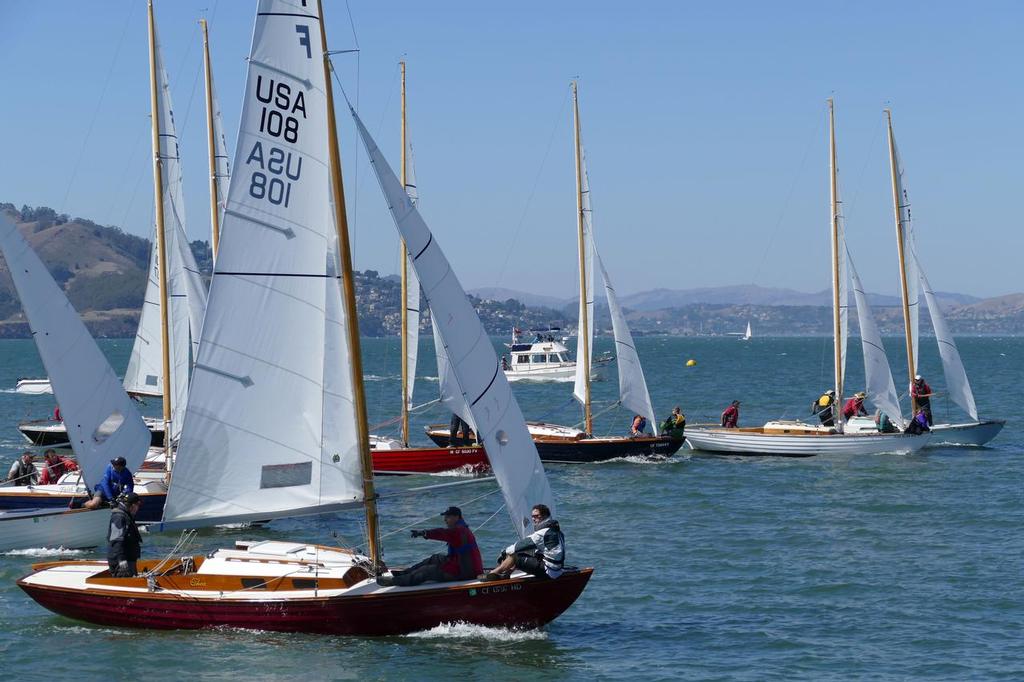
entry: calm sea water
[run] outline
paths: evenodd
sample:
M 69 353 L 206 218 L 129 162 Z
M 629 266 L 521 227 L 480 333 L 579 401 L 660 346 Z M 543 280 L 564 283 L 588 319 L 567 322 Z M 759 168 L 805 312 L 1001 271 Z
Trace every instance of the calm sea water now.
M 30 601 L 13 582 L 47 551 L 0 555 L 0 668 L 7 679 L 280 679 L 721 679 L 1024 679 L 1024 419 L 1020 386 L 1024 384 L 1024 338 L 962 339 L 961 348 L 982 415 L 1009 419 L 1007 427 L 988 449 L 930 449 L 914 456 L 820 457 L 796 460 L 679 455 L 663 462 L 617 461 L 593 466 L 548 466 L 572 562 L 596 566 L 595 577 L 576 605 L 542 632 L 513 632 L 455 625 L 403 637 L 376 639 L 337 638 L 229 630 L 166 633 L 90 626 L 53 615 Z M 681 404 L 691 423 L 712 420 L 733 398 L 742 400 L 741 424 L 754 424 L 772 417 L 805 417 L 809 404 L 831 381 L 831 345 L 826 339 L 688 339 L 649 337 L 637 341 L 658 416 Z M 490 483 L 386 500 L 381 506 L 385 534 L 437 514 L 450 503 L 462 506 L 489 562 L 513 535 L 504 513 Z M 48 414 L 53 398 L 20 396 L 9 392 L 18 377 L 43 375 L 31 341 L 0 341 L 0 466 L 6 468 L 22 445 L 16 421 Z M 359 545 L 362 531 L 358 513 L 308 520 L 275 522 L 263 530 L 204 530 L 191 551 L 207 551 L 242 538 L 275 537 Z M 370 420 L 379 424 L 396 415 L 399 391 L 397 339 L 364 341 Z M 517 384 L 514 390 L 527 417 L 573 424 L 580 416 L 569 400 L 570 384 Z M 417 559 L 440 545 L 410 539 L 403 531 L 385 539 L 386 559 L 396 564 Z M 924 339 L 922 372 L 937 391 L 943 383 L 931 339 Z M 417 403 L 435 397 L 431 354 L 425 343 Z M 598 416 L 596 432 L 622 433 L 630 416 L 614 409 Z M 130 341 L 101 342 L 116 369 L 125 367 Z M 178 538 L 152 534 L 143 549 L 150 556 L 167 553 Z M 597 400 L 609 405 L 616 391 L 614 371 L 594 388 Z M 390 477 L 380 483 L 384 493 L 434 480 Z M 859 355 L 851 342 L 850 391 L 860 387 Z M 448 417 L 435 408 L 416 417 L 416 427 Z M 900 340 L 889 339 L 891 358 L 899 358 Z M 939 418 L 947 408 L 941 399 L 934 404 Z M 598 352 L 611 347 L 607 339 L 598 339 Z

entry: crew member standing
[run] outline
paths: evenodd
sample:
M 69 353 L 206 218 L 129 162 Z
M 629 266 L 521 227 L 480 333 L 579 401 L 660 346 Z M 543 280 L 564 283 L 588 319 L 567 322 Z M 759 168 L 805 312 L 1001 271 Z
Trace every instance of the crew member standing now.
M 740 400 L 733 400 L 730 406 L 723 411 L 721 417 L 721 426 L 727 428 L 737 428 L 738 425 Z
M 141 497 L 132 491 L 119 498 L 111 514 L 108 535 L 108 564 L 112 577 L 133 577 L 137 575 L 137 561 L 141 555 L 142 538 L 135 521 L 136 515 L 141 505 Z
M 933 424 L 932 413 L 930 403 L 930 397 L 933 395 L 932 390 L 919 373 L 911 384 L 910 391 L 911 395 L 918 408 L 923 410 L 929 427 Z

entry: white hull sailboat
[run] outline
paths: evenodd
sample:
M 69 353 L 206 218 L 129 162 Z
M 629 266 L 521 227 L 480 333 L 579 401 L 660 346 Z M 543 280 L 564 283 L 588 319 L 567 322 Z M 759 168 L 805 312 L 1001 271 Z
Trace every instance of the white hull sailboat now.
M 139 577 L 115 578 L 98 562 L 41 563 L 17 584 L 35 600 L 54 612 L 94 623 L 153 629 L 227 627 L 352 635 L 402 634 L 454 621 L 490 626 L 538 627 L 558 616 L 576 600 L 589 580 L 592 569 L 568 569 L 555 580 L 516 573 L 503 580 L 427 583 L 413 587 L 381 586 L 374 579 L 388 572 L 382 561 L 363 387 L 359 336 L 328 54 L 320 4 L 259 0 L 232 181 L 193 382 L 164 517 L 165 526 L 189 528 L 249 520 L 331 513 L 354 507 L 365 509 L 367 552 L 282 541 L 255 543 L 199 555 L 141 562 Z M 531 506 L 543 502 L 556 514 L 549 483 L 488 337 L 445 256 L 355 112 L 353 116 L 432 311 L 452 372 L 465 392 L 445 403 L 478 428 L 518 538 L 526 536 Z M 279 176 L 261 161 L 271 152 L 289 160 Z M 264 133 L 265 122 L 280 117 L 279 136 Z M 274 334 L 256 333 L 271 324 Z
M 52 394 L 52 388 L 48 379 L 19 379 L 16 384 L 15 392 L 24 395 L 39 395 Z
M 971 421 L 962 423 L 938 423 L 931 426 L 933 434 L 931 445 L 983 446 L 996 437 L 1005 424 L 1004 420 L 980 420 L 971 387 L 956 344 L 943 315 L 936 296 L 925 274 L 916 250 L 909 198 L 903 181 L 903 171 L 893 133 L 891 111 L 887 109 L 888 132 L 893 198 L 899 262 L 908 372 L 908 380 L 912 386 L 918 371 L 919 321 L 919 295 L 923 293 L 932 323 L 950 399 L 968 415 Z M 911 394 L 911 412 L 915 414 L 919 405 Z
M 93 510 L 44 509 L 0 511 L 0 552 L 39 548 L 85 549 L 100 546 L 105 543 L 111 510 L 104 508 Z
M 930 434 L 880 433 L 869 419 L 865 429 L 861 418 L 845 423 L 839 412 L 842 402 L 846 357 L 848 290 L 852 287 L 856 303 L 864 357 L 867 399 L 889 416 L 894 424 L 902 430 L 903 421 L 899 414 L 898 401 L 887 359 L 863 289 L 846 246 L 839 206 L 836 164 L 834 117 L 831 98 L 829 103 L 829 129 L 832 267 L 835 413 L 837 429 L 795 421 L 774 421 L 757 428 L 725 428 L 691 427 L 686 430 L 687 444 L 694 450 L 728 454 L 789 456 L 809 456 L 817 454 L 852 455 L 883 454 L 904 454 L 916 452 L 928 442 Z

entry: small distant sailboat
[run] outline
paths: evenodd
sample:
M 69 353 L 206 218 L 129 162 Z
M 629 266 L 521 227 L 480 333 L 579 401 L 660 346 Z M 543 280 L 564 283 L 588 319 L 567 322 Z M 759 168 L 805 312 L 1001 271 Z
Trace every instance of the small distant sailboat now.
M 748 320 L 745 333 L 740 338 L 740 340 L 745 341 L 749 341 L 752 337 L 752 331 L 750 322 Z
M 691 427 L 686 430 L 686 442 L 695 450 L 742 455 L 811 456 L 817 454 L 873 454 L 914 452 L 926 444 L 931 434 L 880 433 L 871 418 L 855 418 L 845 422 L 838 413 L 834 428 L 787 420 L 770 421 L 762 427 L 743 428 Z M 890 369 L 861 285 L 846 246 L 838 194 L 833 103 L 829 98 L 830 209 L 833 309 L 834 385 L 837 412 L 842 403 L 845 373 L 848 327 L 848 291 L 852 282 L 860 325 L 865 367 L 867 395 L 871 402 L 889 415 L 895 425 L 901 428 L 902 424 Z
M 893 133 L 891 110 L 887 110 L 890 161 L 900 272 L 909 383 L 913 383 L 917 371 L 919 328 L 919 293 L 923 293 L 932 323 L 950 399 L 968 415 L 971 421 L 960 423 L 937 423 L 932 425 L 932 444 L 974 446 L 986 445 L 1004 428 L 1005 420 L 980 420 L 971 387 L 956 344 L 943 315 L 934 292 L 924 273 L 916 249 L 908 195 L 903 182 L 903 172 Z M 911 394 L 911 413 L 918 411 L 916 401 Z
M 137 468 L 147 452 L 150 437 L 144 422 L 78 315 L 44 265 L 10 220 L 0 212 L 0 247 L 17 290 L 37 348 L 69 426 L 71 441 L 84 481 L 98 483 L 111 457 L 124 456 L 132 470 Z M 0 511 L 0 551 L 41 547 L 87 548 L 103 544 L 110 510 L 69 510 L 65 504 L 60 508 L 29 508 Z M 19 487 L 15 492 L 24 492 L 22 499 L 27 507 L 32 504 L 33 490 Z

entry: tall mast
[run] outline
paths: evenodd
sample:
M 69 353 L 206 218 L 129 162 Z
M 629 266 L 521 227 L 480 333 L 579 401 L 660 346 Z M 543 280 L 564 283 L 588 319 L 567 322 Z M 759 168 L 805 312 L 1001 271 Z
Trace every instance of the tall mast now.
M 358 323 L 345 202 L 341 163 L 338 142 L 331 76 L 333 71 L 327 46 L 322 5 L 322 0 L 317 0 L 323 55 L 330 164 L 330 172 L 342 283 L 342 299 L 345 315 L 345 325 L 350 352 L 349 362 L 352 375 L 353 400 L 356 414 L 357 440 L 360 456 L 370 559 L 375 571 L 380 565 L 379 528 L 369 440 Z
M 403 445 L 407 447 L 409 443 L 409 417 L 408 390 L 409 382 L 414 379 L 408 376 L 409 372 L 408 351 L 408 271 L 408 259 L 404 237 L 401 241 L 401 270 L 401 340 L 402 406 L 401 417 Z M 401 76 L 401 150 L 400 179 L 403 189 L 407 188 L 406 151 L 407 147 L 406 108 L 406 64 L 404 60 L 400 62 Z
M 590 339 L 587 301 L 586 258 L 582 180 L 582 166 L 577 81 L 572 81 L 574 116 L 574 129 L 577 199 L 577 209 L 580 291 L 580 327 L 579 331 L 582 341 L 583 357 L 576 360 L 583 363 L 585 433 L 593 434 L 593 424 L 591 406 L 590 353 L 589 343 Z
M 217 165 L 214 135 L 214 115 L 212 73 L 210 60 L 207 21 L 201 18 L 200 23 L 203 35 L 204 65 L 205 89 L 208 135 L 208 149 L 210 173 L 211 227 L 211 243 L 213 260 L 216 260 L 219 244 L 219 212 L 218 207 L 219 201 L 217 185 Z
M 829 97 L 828 101 L 829 119 L 830 188 L 832 264 L 833 312 L 834 360 L 835 406 L 841 406 L 843 385 L 842 368 L 840 309 L 839 234 L 839 205 L 837 187 L 837 171 L 833 99 Z M 836 419 L 837 424 L 841 426 L 841 420 Z M 837 409 L 833 408 L 837 414 Z
M 164 433 L 164 450 L 167 471 L 171 470 L 170 444 L 171 422 L 171 378 L 169 352 L 169 309 L 167 287 L 167 263 L 164 218 L 162 163 L 160 148 L 159 110 L 158 91 L 158 76 L 156 63 L 155 24 L 152 0 L 148 0 L 148 25 L 151 89 L 151 110 L 154 190 L 158 260 L 158 274 L 160 295 L 163 392 L 162 400 Z
M 888 135 L 893 201 L 897 241 L 900 278 L 908 373 L 908 386 L 913 384 L 915 371 L 915 362 L 912 336 L 905 254 L 905 228 L 903 222 L 903 214 L 899 192 L 898 169 L 895 144 L 892 123 L 891 110 L 885 109 L 888 125 Z M 917 410 L 916 398 L 911 392 L 911 415 L 916 414 Z

